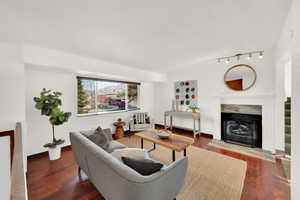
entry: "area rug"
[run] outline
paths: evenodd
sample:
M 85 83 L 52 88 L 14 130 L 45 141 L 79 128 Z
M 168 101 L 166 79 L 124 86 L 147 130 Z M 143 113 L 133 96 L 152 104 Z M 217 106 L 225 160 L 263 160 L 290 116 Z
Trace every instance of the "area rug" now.
M 261 150 L 263 149 L 257 148 L 252 148 L 234 144 L 223 142 L 225 141 L 217 140 L 213 139 L 212 141 L 207 144 L 210 146 L 211 146 L 227 150 L 250 156 L 262 159 L 268 161 L 274 162 L 275 164 L 275 155 L 272 155 L 271 153 Z
M 187 173 L 184 185 L 176 200 L 240 200 L 247 167 L 246 162 L 220 154 L 196 147 L 192 146 L 187 149 L 187 155 L 189 159 Z M 157 145 L 155 150 L 150 153 L 155 157 L 169 164 L 172 158 L 172 152 L 170 149 Z M 140 139 L 135 136 L 121 138 L 119 141 L 129 147 L 140 147 Z M 152 143 L 144 141 L 144 148 L 149 149 L 153 147 Z M 176 159 L 179 159 L 183 153 L 176 153 Z

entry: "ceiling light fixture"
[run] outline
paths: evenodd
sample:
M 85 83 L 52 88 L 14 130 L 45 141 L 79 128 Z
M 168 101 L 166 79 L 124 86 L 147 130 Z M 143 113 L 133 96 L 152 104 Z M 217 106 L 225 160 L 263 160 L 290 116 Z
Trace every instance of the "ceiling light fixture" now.
M 231 58 L 236 58 L 238 62 L 241 58 L 242 57 L 247 56 L 247 59 L 250 60 L 253 56 L 254 54 L 258 54 L 258 56 L 261 60 L 263 57 L 264 51 L 255 51 L 251 52 L 241 53 L 231 56 L 225 57 L 221 57 L 217 58 L 217 62 L 220 63 L 224 60 L 226 61 L 224 62 L 228 64 L 229 63 Z

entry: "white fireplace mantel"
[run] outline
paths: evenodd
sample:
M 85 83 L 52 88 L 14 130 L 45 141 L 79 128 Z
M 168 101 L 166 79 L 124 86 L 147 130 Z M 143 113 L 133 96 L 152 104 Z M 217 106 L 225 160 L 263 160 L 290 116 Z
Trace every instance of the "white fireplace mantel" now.
M 215 126 L 215 130 L 214 139 L 221 139 L 221 104 L 230 104 L 251 105 L 262 105 L 262 148 L 268 151 L 275 152 L 275 126 L 274 117 L 275 95 L 274 93 L 254 94 L 246 94 L 242 92 L 236 92 L 238 93 L 223 94 L 214 96 L 216 101 L 216 113 L 218 117 Z

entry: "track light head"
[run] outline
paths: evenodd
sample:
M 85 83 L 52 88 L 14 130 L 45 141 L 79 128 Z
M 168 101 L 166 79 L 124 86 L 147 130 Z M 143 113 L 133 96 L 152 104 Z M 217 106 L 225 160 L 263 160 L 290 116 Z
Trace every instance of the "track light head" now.
M 252 57 L 252 53 L 249 53 L 248 57 L 247 58 L 249 61 Z
M 230 58 L 227 58 L 225 62 L 228 64 L 230 62 Z
M 260 51 L 259 54 L 259 58 L 262 59 L 263 57 L 263 51 Z

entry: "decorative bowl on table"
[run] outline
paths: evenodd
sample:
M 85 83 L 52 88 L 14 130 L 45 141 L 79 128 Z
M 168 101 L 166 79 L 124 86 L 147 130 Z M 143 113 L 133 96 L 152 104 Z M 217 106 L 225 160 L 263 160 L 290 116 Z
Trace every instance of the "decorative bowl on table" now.
M 162 130 L 158 130 L 157 132 L 157 136 L 162 139 L 166 139 L 170 137 L 171 135 L 172 134 L 168 131 Z

